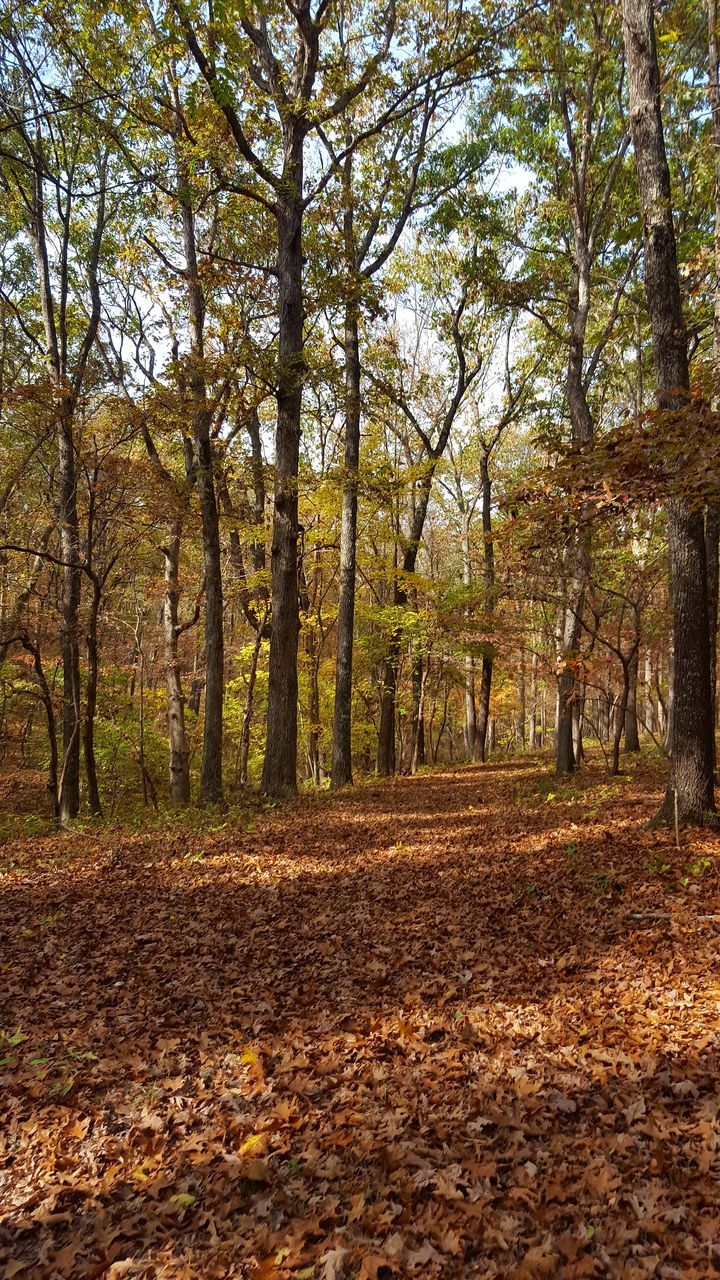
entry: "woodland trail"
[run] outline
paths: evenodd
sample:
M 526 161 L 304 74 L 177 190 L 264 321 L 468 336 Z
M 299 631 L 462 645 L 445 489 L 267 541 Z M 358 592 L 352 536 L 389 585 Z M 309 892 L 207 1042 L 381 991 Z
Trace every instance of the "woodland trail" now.
M 0 1154 L 0 1260 L 7 1278 L 133 1277 L 348 1280 L 400 1277 L 703 1277 L 720 1274 L 719 1023 L 720 835 L 686 832 L 679 852 L 670 833 L 644 829 L 663 787 L 655 766 L 643 761 L 629 778 L 608 781 L 594 765 L 561 789 L 538 759 L 471 767 L 364 786 L 338 798 L 320 795 L 254 818 L 245 829 L 83 833 L 20 841 L 0 848 L 1 1009 Z

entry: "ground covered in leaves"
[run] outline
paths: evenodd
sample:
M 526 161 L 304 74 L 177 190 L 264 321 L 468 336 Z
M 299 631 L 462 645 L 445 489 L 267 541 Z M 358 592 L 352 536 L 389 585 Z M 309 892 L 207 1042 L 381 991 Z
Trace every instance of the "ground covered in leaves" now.
M 720 1276 L 719 1017 L 720 835 L 687 833 L 678 852 L 672 833 L 644 829 L 662 787 L 657 767 L 645 761 L 626 779 L 608 781 L 593 767 L 562 789 L 547 776 L 547 764 L 532 759 L 374 784 L 335 800 L 325 795 L 214 830 L 182 827 L 131 836 L 112 831 L 21 840 L 0 850 L 0 1059 L 0 1272 L 8 1278 L 162 1277 L 193 1280 L 390 1280 L 394 1277 L 683 1277 Z

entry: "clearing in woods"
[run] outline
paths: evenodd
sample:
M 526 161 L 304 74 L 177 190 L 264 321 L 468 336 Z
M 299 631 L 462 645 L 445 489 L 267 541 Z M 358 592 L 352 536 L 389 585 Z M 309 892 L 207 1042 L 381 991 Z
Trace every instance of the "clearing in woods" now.
M 718 1183 L 718 957 L 720 837 L 712 832 L 685 832 L 678 852 L 672 833 L 644 829 L 663 787 L 656 765 L 642 761 L 629 778 L 608 780 L 592 764 L 569 786 L 557 787 L 537 759 L 416 776 L 257 814 L 246 830 L 178 827 L 139 835 L 85 832 L 16 842 L 2 848 L 1 1255 L 6 1277 L 161 1277 L 326 1280 L 385 1277 L 706 1277 L 720 1266 Z

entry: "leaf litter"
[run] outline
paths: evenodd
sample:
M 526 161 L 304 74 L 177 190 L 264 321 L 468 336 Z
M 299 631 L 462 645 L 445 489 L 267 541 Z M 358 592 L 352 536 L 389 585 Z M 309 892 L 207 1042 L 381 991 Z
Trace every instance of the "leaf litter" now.
M 645 829 L 663 782 L 647 761 L 612 789 L 591 765 L 574 784 L 549 790 L 545 767 L 530 759 L 371 784 L 339 797 L 308 797 L 259 819 L 253 831 L 87 832 L 17 842 L 3 850 L 0 1129 L 0 1261 L 9 1280 L 142 1277 L 175 1280 L 390 1280 L 394 1277 L 698 1278 L 720 1274 L 718 1031 L 719 1019 L 720 836 L 711 830 L 687 833 L 680 851 L 668 832 Z

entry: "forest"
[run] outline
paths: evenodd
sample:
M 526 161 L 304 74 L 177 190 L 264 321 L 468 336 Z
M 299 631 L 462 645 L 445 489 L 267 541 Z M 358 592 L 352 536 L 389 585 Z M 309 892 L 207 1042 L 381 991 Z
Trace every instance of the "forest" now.
M 581 1277 L 678 1280 L 720 1274 L 717 939 L 720 925 L 720 834 L 715 802 L 720 511 L 720 70 L 718 0 L 0 0 L 0 1268 L 8 1279 L 347 1280 Z

